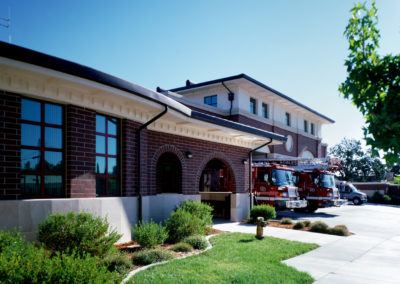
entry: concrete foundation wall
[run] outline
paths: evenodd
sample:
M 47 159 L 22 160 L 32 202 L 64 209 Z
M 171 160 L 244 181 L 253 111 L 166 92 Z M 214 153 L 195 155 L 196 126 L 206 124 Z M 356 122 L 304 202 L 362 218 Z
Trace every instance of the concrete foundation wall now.
M 152 220 L 156 222 L 160 222 L 165 220 L 169 217 L 171 213 L 176 207 L 178 205 L 182 202 L 189 199 L 196 200 L 200 200 L 200 194 L 192 195 L 188 195 L 169 193 L 165 193 L 161 194 L 147 196 L 143 196 L 142 199 L 143 216 L 143 220 L 146 221 Z
M 250 201 L 248 193 L 240 193 L 236 194 L 232 194 L 231 197 L 231 221 L 239 222 L 244 220 L 248 218 L 249 216 Z
M 4 230 L 8 229 L 17 228 L 22 231 L 29 240 L 33 240 L 36 238 L 38 225 L 50 214 L 56 212 L 68 212 L 72 211 L 76 212 L 85 211 L 101 217 L 106 217 L 111 227 L 122 235 L 120 242 L 131 241 L 131 226 L 136 223 L 138 219 L 137 214 L 137 197 L 108 197 L 106 198 L 81 198 L 59 199 L 45 199 L 41 200 L 37 199 L 25 200 L 0 201 L 0 230 Z

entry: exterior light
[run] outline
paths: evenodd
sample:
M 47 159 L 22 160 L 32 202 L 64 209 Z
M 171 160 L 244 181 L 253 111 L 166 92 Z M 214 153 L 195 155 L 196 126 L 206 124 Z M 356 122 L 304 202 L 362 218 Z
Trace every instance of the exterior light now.
M 193 156 L 192 152 L 188 151 L 186 151 L 185 154 L 188 159 L 191 159 Z

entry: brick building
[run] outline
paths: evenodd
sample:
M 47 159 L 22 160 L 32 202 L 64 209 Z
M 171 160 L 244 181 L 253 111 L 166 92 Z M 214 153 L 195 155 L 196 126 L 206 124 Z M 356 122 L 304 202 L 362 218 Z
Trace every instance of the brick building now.
M 33 238 L 38 225 L 50 212 L 88 211 L 101 216 L 107 216 L 109 221 L 123 236 L 123 240 L 130 239 L 130 227 L 140 219 L 162 220 L 184 199 L 196 199 L 211 202 L 216 206 L 216 215 L 239 221 L 248 215 L 249 201 L 249 152 L 265 143 L 274 148 L 287 140 L 274 129 L 249 123 L 241 116 L 226 118 L 188 107 L 169 97 L 96 70 L 58 58 L 9 44 L 0 43 L 0 229 L 19 227 L 28 237 Z

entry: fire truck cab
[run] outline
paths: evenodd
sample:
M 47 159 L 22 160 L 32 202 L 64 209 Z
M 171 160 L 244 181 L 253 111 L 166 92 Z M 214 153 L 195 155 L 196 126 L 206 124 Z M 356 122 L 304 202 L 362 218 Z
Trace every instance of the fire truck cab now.
M 253 189 L 255 204 L 268 204 L 280 210 L 284 209 L 305 208 L 307 205 L 307 200 L 300 200 L 299 194 L 294 182 L 293 171 L 290 167 L 284 165 L 274 164 L 261 164 L 257 165 L 253 165 L 252 174 L 254 189 Z

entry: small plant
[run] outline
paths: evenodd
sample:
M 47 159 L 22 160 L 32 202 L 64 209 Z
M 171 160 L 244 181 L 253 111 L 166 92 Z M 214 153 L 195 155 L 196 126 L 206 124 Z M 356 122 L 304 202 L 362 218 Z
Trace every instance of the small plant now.
M 39 225 L 38 240 L 48 249 L 54 253 L 59 252 L 65 252 L 70 253 L 75 252 L 82 255 L 88 253 L 94 256 L 104 257 L 112 248 L 114 244 L 118 241 L 121 236 L 115 231 L 109 232 L 109 225 L 106 219 L 94 216 L 89 213 L 80 212 L 80 213 L 71 212 L 66 214 L 59 214 L 61 213 L 52 214 L 43 222 Z
M 152 221 L 146 223 L 139 223 L 133 227 L 132 232 L 133 230 L 133 237 L 142 247 L 147 248 L 154 248 L 155 246 L 163 244 L 168 237 L 167 231 L 165 227 Z
M 257 205 L 253 207 L 250 212 L 250 217 L 253 223 L 255 223 L 257 219 L 257 217 L 263 217 L 265 221 L 267 221 L 276 217 L 276 213 L 275 208 L 269 205 Z
M 184 242 L 180 242 L 176 244 L 172 247 L 172 249 L 173 251 L 178 252 L 189 252 L 193 250 L 193 247 L 189 244 Z
M 348 229 L 345 225 L 337 225 L 332 228 L 329 228 L 329 234 L 341 236 L 349 236 L 350 234 L 349 230 Z
M 305 220 L 301 222 L 304 224 L 304 227 L 310 227 L 311 223 L 312 222 L 308 220 Z
M 190 245 L 195 249 L 202 250 L 206 249 L 208 247 L 208 243 L 204 236 L 197 235 L 193 235 L 195 236 L 192 236 L 185 238 L 183 242 L 184 242 Z
M 138 265 L 147 265 L 152 263 L 164 261 L 169 260 L 173 258 L 173 255 L 168 251 L 160 249 L 152 249 L 150 250 L 144 250 L 137 253 L 135 255 L 133 258 L 133 262 Z
M 384 194 L 386 195 L 383 195 L 383 203 L 388 204 L 390 204 L 392 202 L 392 198 L 388 195 Z
M 202 221 L 204 227 L 208 227 L 208 226 L 212 225 L 212 214 L 213 208 L 207 204 L 194 200 L 187 200 L 183 202 L 178 206 L 178 209 L 181 209 L 190 213 L 194 216 L 198 218 Z
M 293 224 L 293 222 L 291 218 L 285 218 L 281 219 L 280 223 L 285 225 L 289 225 Z
M 178 242 L 189 236 L 194 235 L 201 235 L 205 233 L 205 230 L 203 221 L 197 217 L 186 211 L 181 209 L 178 209 L 172 213 L 170 217 L 166 222 L 166 226 L 168 233 L 170 242 Z
M 301 222 L 296 222 L 293 227 L 293 229 L 298 230 L 300 230 L 304 228 L 305 227 L 304 222 L 303 222 L 299 221 Z
M 20 232 L 16 231 L 0 231 L 0 253 L 5 249 L 11 246 L 16 247 L 20 247 L 24 246 L 25 242 Z
M 311 232 L 326 233 L 328 233 L 329 227 L 327 224 L 321 221 L 317 221 L 313 223 L 312 222 L 310 229 Z
M 111 253 L 108 254 L 108 255 L 101 259 L 101 264 L 107 267 L 108 271 L 115 271 L 122 275 L 124 275 L 131 267 L 131 260 L 127 254 L 125 253 L 119 252 L 119 251 L 115 249 L 115 251 Z
M 375 191 L 371 198 L 369 200 L 370 202 L 375 203 L 383 203 L 384 201 L 384 197 L 379 191 Z

